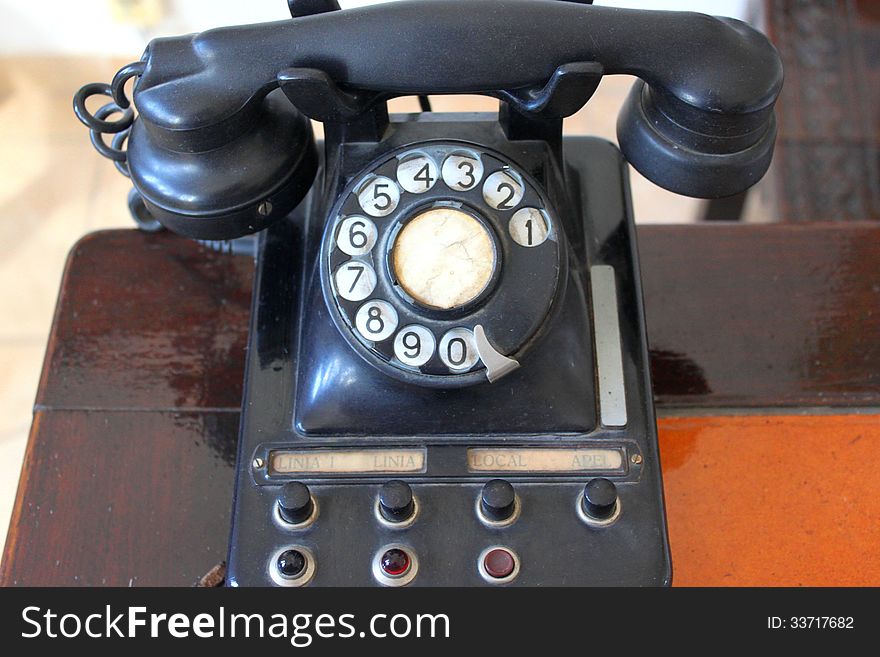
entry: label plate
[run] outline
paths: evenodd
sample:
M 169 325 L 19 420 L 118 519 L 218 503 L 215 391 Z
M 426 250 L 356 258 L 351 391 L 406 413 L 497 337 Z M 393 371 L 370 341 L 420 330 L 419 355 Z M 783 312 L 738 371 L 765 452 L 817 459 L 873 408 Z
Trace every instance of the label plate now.
M 426 466 L 426 452 L 424 448 L 402 448 L 398 449 L 333 449 L 277 450 L 269 453 L 269 472 L 274 475 L 294 475 L 323 474 L 424 473 Z
M 571 472 L 620 472 L 624 470 L 624 453 L 622 448 L 583 448 L 468 448 L 468 468 L 470 472 L 566 473 Z

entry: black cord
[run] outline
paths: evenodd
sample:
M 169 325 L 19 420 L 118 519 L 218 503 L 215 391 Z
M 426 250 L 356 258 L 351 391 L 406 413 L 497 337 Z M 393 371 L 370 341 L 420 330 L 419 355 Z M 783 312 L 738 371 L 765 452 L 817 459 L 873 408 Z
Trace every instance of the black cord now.
M 420 108 L 422 112 L 431 112 L 432 110 L 431 103 L 428 95 L 419 95 L 418 97 Z

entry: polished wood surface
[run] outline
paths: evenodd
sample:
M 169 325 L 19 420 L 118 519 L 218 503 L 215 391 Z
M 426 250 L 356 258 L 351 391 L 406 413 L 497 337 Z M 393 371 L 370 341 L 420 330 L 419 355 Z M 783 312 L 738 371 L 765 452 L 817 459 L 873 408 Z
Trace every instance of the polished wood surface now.
M 678 586 L 880 586 L 880 482 L 875 467 L 880 450 L 880 416 L 874 415 L 662 417 L 658 424 L 673 566 L 673 583 Z
M 659 426 L 676 584 L 880 584 L 880 555 L 877 551 L 880 490 L 870 468 L 880 446 L 880 417 L 869 413 L 880 397 L 880 327 L 876 309 L 880 306 L 880 227 L 869 225 L 714 225 L 641 227 L 639 234 L 655 389 L 659 412 L 700 412 L 705 417 L 664 417 Z M 72 249 L 46 357 L 30 439 L 0 574 L 1 584 L 190 585 L 225 557 L 252 269 L 248 258 L 224 256 L 172 235 L 113 231 L 89 235 Z M 768 407 L 864 407 L 861 415 L 730 415 L 719 407 Z
M 644 226 L 638 230 L 655 400 L 659 405 L 695 408 L 718 407 L 880 406 L 880 224 L 866 223 L 839 225 L 813 223 L 750 225 L 735 224 Z

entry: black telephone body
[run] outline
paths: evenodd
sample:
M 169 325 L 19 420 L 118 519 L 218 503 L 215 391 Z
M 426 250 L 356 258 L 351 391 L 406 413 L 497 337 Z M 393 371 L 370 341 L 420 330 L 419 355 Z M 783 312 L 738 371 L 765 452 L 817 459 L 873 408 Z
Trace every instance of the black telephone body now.
M 691 196 L 716 197 L 739 193 L 759 180 L 769 166 L 776 132 L 773 107 L 783 80 L 778 54 L 763 36 L 741 22 L 689 13 L 611 9 L 558 0 L 423 0 L 341 11 L 334 0 L 290 0 L 292 19 L 152 41 L 141 60 L 122 69 L 110 85 L 85 85 L 73 102 L 96 146 L 134 182 L 128 204 L 143 229 L 166 228 L 199 240 L 229 240 L 257 233 L 256 270 L 226 583 L 234 586 L 665 585 L 672 579 L 627 161 L 660 186 Z M 605 73 L 639 76 L 618 120 L 619 147 L 597 138 L 562 137 L 562 119 L 585 105 Z M 386 101 L 394 96 L 475 92 L 499 98 L 499 112 L 388 114 Z M 85 99 L 98 93 L 114 99 L 92 115 Z M 325 140 L 316 146 L 308 119 L 324 122 Z M 132 76 L 137 119 L 123 88 Z

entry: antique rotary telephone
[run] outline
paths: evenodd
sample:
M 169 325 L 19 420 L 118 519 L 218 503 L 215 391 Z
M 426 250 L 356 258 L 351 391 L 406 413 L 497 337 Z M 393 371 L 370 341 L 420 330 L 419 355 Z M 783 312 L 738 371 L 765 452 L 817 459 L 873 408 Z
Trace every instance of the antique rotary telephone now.
M 334 0 L 289 0 L 294 19 L 153 40 L 140 61 L 123 68 L 110 84 L 85 85 L 73 103 L 99 151 L 133 181 L 130 205 L 140 225 L 203 240 L 227 240 L 258 232 L 257 268 L 240 436 L 228 576 L 231 585 L 531 585 L 666 584 L 671 578 L 635 238 L 625 160 L 665 189 L 702 198 L 740 193 L 762 177 L 771 159 L 776 131 L 773 106 L 783 81 L 779 56 L 763 36 L 739 21 L 688 13 L 610 9 L 557 0 L 422 0 L 341 11 Z M 595 138 L 562 138 L 562 120 L 583 106 L 607 73 L 638 76 L 618 121 L 619 148 Z M 477 93 L 500 99 L 499 113 L 388 115 L 386 101 L 399 95 Z M 84 101 L 97 93 L 113 100 L 92 115 Z M 326 139 L 318 149 L 308 119 L 324 122 Z M 123 88 L 132 76 L 136 119 Z

